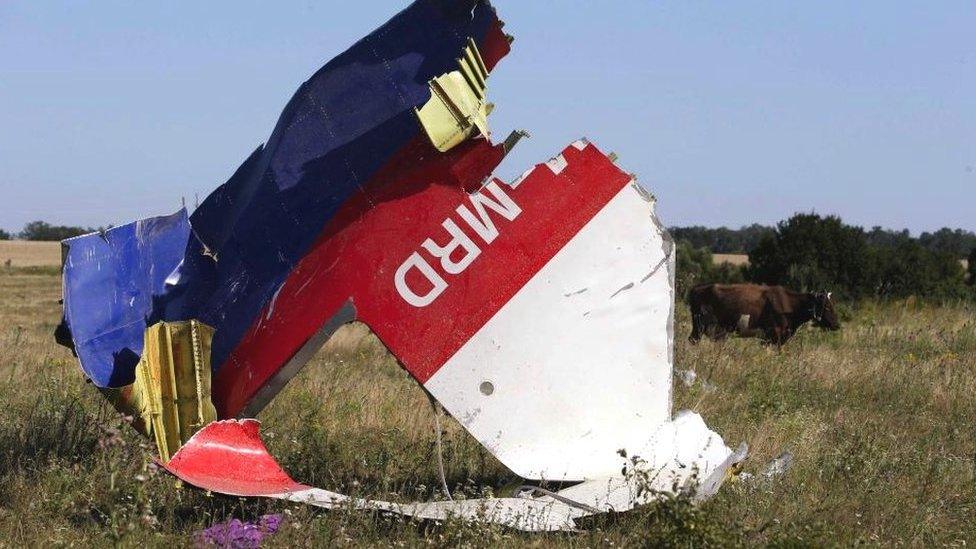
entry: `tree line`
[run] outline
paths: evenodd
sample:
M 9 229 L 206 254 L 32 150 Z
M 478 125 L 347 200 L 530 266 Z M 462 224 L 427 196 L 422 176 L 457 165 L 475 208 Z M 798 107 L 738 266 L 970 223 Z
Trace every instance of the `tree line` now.
M 976 233 L 948 227 L 913 238 L 907 230 L 895 231 L 874 227 L 870 231 L 846 224 L 838 217 L 813 214 L 798 214 L 771 227 L 755 224 L 738 229 L 694 227 L 676 227 L 669 230 L 676 242 L 677 278 L 678 291 L 683 294 L 695 284 L 707 282 L 751 282 L 784 285 L 795 289 L 808 291 L 829 290 L 851 299 L 918 296 L 939 299 L 976 298 Z M 16 236 L 0 229 L 0 240 L 15 238 L 39 241 L 57 241 L 105 229 L 87 227 L 55 225 L 42 221 L 31 221 Z M 749 265 L 714 264 L 712 253 L 748 253 Z M 968 274 L 959 260 L 968 257 Z
M 913 237 L 906 231 L 892 231 L 876 227 L 870 230 L 846 224 L 838 217 L 813 214 L 798 214 L 771 227 L 754 225 L 738 230 L 695 227 L 678 228 L 671 231 L 676 240 L 677 282 L 682 294 L 696 284 L 707 282 L 749 282 L 784 285 L 802 291 L 831 290 L 848 299 L 920 297 L 942 299 L 976 299 L 976 234 L 969 231 L 946 229 Z M 713 263 L 711 253 L 748 253 L 749 264 L 744 266 Z M 960 260 L 969 256 L 968 273 Z
M 0 240 L 9 240 L 15 238 L 31 241 L 58 241 L 81 235 L 106 230 L 102 227 L 95 228 L 89 227 L 55 225 L 39 220 L 26 223 L 20 233 L 12 234 L 0 228 Z
M 706 248 L 713 253 L 722 254 L 747 254 L 756 248 L 762 239 L 773 235 L 778 227 L 753 224 L 736 229 L 724 227 L 712 228 L 700 226 L 674 227 L 669 229 L 675 241 L 686 241 L 696 248 Z M 922 246 L 933 251 L 942 251 L 956 254 L 959 259 L 966 258 L 976 246 L 976 232 L 959 229 L 943 228 L 933 232 L 924 232 L 917 238 L 912 237 L 907 229 L 898 231 L 875 226 L 869 231 L 863 231 L 867 242 L 870 246 L 896 247 L 910 240 L 915 240 Z

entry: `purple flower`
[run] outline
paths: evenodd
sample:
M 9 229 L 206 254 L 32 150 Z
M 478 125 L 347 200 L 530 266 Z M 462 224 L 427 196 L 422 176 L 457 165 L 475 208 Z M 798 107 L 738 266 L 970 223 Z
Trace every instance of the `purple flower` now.
M 261 528 L 267 533 L 272 534 L 277 532 L 283 519 L 282 514 L 275 514 L 273 515 L 263 515 L 259 520 Z
M 235 519 L 215 524 L 208 528 L 199 532 L 194 536 L 197 547 L 216 546 L 237 549 L 252 549 L 260 547 L 261 542 L 266 536 L 276 533 L 280 527 L 283 517 L 279 514 L 261 516 L 257 522 L 245 522 Z

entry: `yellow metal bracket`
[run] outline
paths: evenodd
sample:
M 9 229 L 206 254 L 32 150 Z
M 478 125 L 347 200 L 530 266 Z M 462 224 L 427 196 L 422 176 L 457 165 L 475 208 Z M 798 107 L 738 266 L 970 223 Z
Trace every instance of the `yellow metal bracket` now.
M 195 320 L 181 322 L 161 322 L 146 329 L 143 355 L 137 367 L 132 394 L 133 403 L 139 407 L 140 423 L 147 427 L 155 439 L 162 461 L 166 462 L 198 430 L 216 419 L 216 412 L 211 400 L 210 348 L 214 329 Z
M 434 78 L 430 81 L 431 97 L 427 103 L 415 111 L 421 124 L 432 143 L 440 152 L 447 152 L 477 132 L 484 136 L 490 136 L 487 119 L 493 108 L 492 104 L 486 101 L 488 71 L 473 39 L 469 38 L 467 47 L 462 52 L 462 57 L 458 59 L 459 69 Z

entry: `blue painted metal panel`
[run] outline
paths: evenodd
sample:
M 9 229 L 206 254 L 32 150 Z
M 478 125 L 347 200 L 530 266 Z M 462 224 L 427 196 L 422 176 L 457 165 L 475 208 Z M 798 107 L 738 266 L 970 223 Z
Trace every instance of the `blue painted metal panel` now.
M 146 219 L 111 229 L 102 234 L 95 233 L 66 240 L 68 248 L 64 265 L 64 304 L 65 322 L 71 332 L 75 350 L 87 375 L 100 387 L 127 385 L 134 381 L 134 369 L 142 352 L 143 337 L 146 326 L 159 320 L 154 317 L 157 301 L 166 293 L 167 279 L 176 270 L 183 258 L 190 229 L 186 211 L 181 210 L 173 215 Z
M 83 367 L 97 385 L 114 387 L 132 382 L 134 365 L 142 347 L 143 331 L 150 321 L 198 319 L 216 328 L 211 361 L 217 371 L 268 301 L 345 202 L 402 149 L 422 134 L 413 110 L 430 99 L 429 79 L 457 68 L 457 60 L 469 36 L 480 43 L 499 22 L 488 0 L 419 0 L 327 64 L 301 86 L 285 108 L 267 144 L 254 151 L 229 180 L 214 191 L 186 221 L 185 213 L 170 231 L 145 232 L 145 221 L 111 230 L 105 239 L 91 235 L 71 242 L 73 267 L 65 269 L 66 320 Z M 99 261 L 79 261 L 84 253 L 97 253 Z M 132 237 L 140 241 L 138 246 L 115 241 Z M 168 276 L 173 284 L 161 285 Z

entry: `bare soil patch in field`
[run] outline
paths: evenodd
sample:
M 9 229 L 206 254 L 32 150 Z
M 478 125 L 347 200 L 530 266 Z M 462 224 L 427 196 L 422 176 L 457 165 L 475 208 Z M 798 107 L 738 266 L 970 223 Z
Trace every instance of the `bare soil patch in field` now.
M 713 263 L 718 264 L 727 263 L 736 266 L 740 266 L 749 265 L 749 258 L 748 254 L 713 254 Z M 968 260 L 963 258 L 960 262 L 964 270 L 968 269 Z
M 713 263 L 717 264 L 727 263 L 735 266 L 748 265 L 749 263 L 749 259 L 747 254 L 713 254 Z
M 34 241 L 0 240 L 0 267 L 42 267 L 61 266 L 61 244 L 57 242 L 40 242 Z

